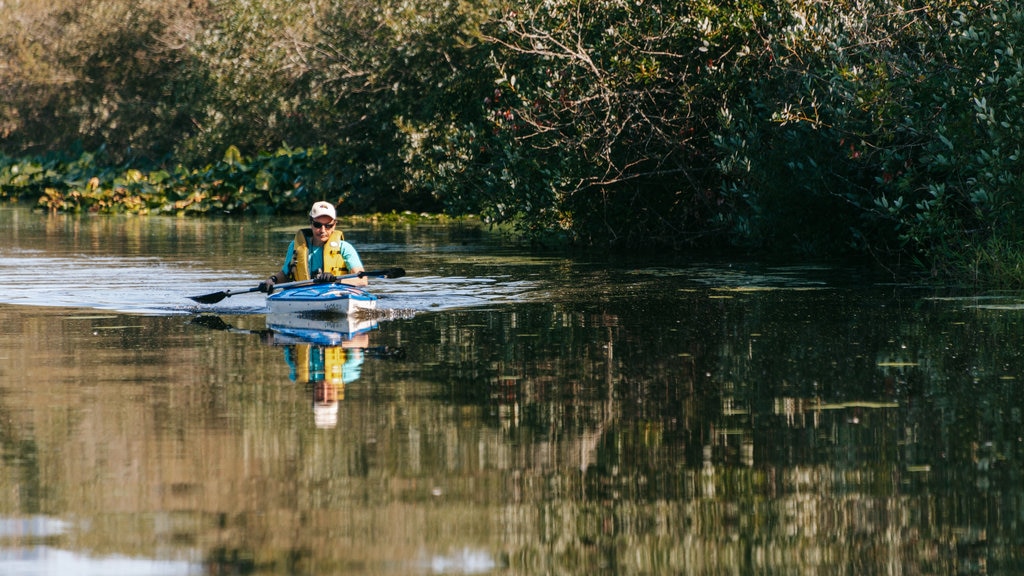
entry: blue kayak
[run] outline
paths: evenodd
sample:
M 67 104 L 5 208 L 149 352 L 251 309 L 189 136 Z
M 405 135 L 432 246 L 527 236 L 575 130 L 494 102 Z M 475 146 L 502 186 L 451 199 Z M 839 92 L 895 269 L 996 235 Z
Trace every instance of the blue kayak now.
M 326 283 L 286 289 L 269 295 L 266 300 L 269 314 L 329 313 L 343 315 L 348 315 L 360 310 L 372 310 L 376 308 L 378 297 L 360 288 L 341 283 Z

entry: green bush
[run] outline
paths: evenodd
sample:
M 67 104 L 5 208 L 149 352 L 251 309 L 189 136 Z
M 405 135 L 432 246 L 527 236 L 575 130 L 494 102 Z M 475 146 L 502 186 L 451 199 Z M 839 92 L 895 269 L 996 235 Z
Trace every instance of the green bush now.
M 153 214 L 214 214 L 223 215 L 249 213 L 302 212 L 314 201 L 325 198 L 333 202 L 340 200 L 317 186 L 310 179 L 324 170 L 319 164 L 325 161 L 324 149 L 294 149 L 285 147 L 272 154 L 264 153 L 246 159 L 235 147 L 230 147 L 222 160 L 202 167 L 190 169 L 180 165 L 171 170 L 116 169 L 97 161 L 97 154 L 83 153 L 76 158 L 53 156 L 32 160 L 17 160 L 0 155 L 0 198 L 35 202 L 37 207 L 50 211 Z
M 1008 0 L 919 2 L 907 0 L 694 0 L 601 0 L 581 3 L 564 0 L 389 0 L 371 5 L 350 0 L 184 2 L 93 0 L 62 5 L 24 0 L 0 5 L 0 136 L 2 197 L 28 199 L 55 210 L 209 213 L 291 211 L 313 198 L 330 198 L 345 212 L 438 211 L 480 214 L 488 223 L 514 226 L 527 237 L 602 246 L 645 247 L 727 246 L 819 258 L 867 254 L 895 272 L 906 262 L 933 277 L 1016 286 L 1024 284 L 1019 265 L 1022 115 L 1020 42 L 1024 33 L 1024 10 Z

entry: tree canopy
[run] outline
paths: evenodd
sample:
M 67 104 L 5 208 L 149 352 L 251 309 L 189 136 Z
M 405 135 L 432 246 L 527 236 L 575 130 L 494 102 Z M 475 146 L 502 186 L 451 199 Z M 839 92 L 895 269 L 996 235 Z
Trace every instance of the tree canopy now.
M 381 0 L 369 3 L 350 0 L 92 0 L 58 3 L 22 0 L 0 4 L 0 171 L 0 196 L 34 200 L 51 209 L 169 212 L 288 211 L 323 197 L 349 212 L 408 210 L 480 215 L 487 222 L 512 225 L 529 237 L 600 246 L 647 247 L 726 246 L 818 258 L 864 254 L 895 271 L 911 268 L 939 278 L 1020 286 L 1024 281 L 1020 217 L 1023 68 L 1017 45 L 1024 35 L 1024 8 L 1008 0 L 783 0 L 592 0 Z

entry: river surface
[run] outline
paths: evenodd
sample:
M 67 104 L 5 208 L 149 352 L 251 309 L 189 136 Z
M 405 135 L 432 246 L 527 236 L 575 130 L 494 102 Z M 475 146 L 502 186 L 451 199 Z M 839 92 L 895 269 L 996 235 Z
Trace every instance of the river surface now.
M 372 281 L 380 311 L 357 322 L 316 319 L 314 335 L 269 321 L 260 293 L 239 294 L 205 306 L 188 296 L 251 288 L 277 268 L 300 221 L 49 215 L 7 206 L 0 213 L 0 574 L 703 574 L 1014 574 L 1024 571 L 1024 295 L 905 287 L 858 270 L 693 258 L 667 261 L 532 253 L 473 226 L 354 226 L 343 229 L 369 269 L 402 266 L 405 277 Z

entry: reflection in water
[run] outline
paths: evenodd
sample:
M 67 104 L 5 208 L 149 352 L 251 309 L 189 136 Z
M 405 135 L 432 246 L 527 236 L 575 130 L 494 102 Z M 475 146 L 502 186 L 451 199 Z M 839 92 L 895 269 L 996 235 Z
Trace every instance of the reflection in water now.
M 290 314 L 271 314 L 266 316 L 266 325 L 273 338 L 272 343 L 280 344 L 295 343 L 306 343 L 331 346 L 339 345 L 358 336 L 364 336 L 378 328 L 379 318 L 376 310 L 365 310 L 356 315 L 311 312 Z
M 329 346 L 305 343 L 285 346 L 285 359 L 290 368 L 290 379 L 294 382 L 309 385 L 313 391 L 313 405 L 314 422 L 318 428 L 333 428 L 337 425 L 338 403 L 344 396 L 345 386 L 353 383 L 359 378 L 363 362 L 363 348 L 367 347 L 368 338 L 366 334 L 360 334 L 335 345 Z
M 52 572 L 42 554 L 140 560 L 111 573 L 132 574 L 160 565 L 219 574 L 857 574 L 1011 574 L 1024 572 L 1024 356 L 1021 294 L 968 295 L 843 280 L 816 268 L 777 268 L 731 263 L 619 266 L 522 256 L 445 236 L 402 237 L 403 231 L 346 230 L 346 237 L 376 236 L 363 258 L 378 264 L 421 264 L 423 294 L 410 283 L 381 286 L 414 314 L 378 318 L 363 342 L 348 344 L 360 329 L 320 323 L 317 335 L 303 334 L 243 306 L 199 314 L 127 314 L 72 308 L 0 304 L 0 508 L 0 553 L 25 558 L 25 572 Z M 57 249 L 95 256 L 143 257 L 148 249 L 181 269 L 265 271 L 291 232 L 252 231 L 252 222 L 214 223 L 211 235 L 196 224 L 59 221 L 42 233 Z M 246 238 L 221 261 L 199 260 L 203 244 L 230 236 L 225 225 Z M 28 243 L 0 225 L 0 255 Z M 449 287 L 479 304 L 447 306 L 442 300 Z M 319 429 L 313 408 L 323 401 L 334 429 Z M 363 357 L 355 383 L 344 371 L 355 350 Z M 182 296 L 204 292 L 190 284 L 170 291 Z M 316 386 L 338 374 L 344 389 Z M 68 288 L 82 296 L 98 289 L 92 286 Z
M 487 551 L 464 549 L 448 555 L 434 555 L 419 568 L 428 568 L 433 574 L 477 574 L 490 573 L 504 567 Z
M 798 573 L 901 574 L 1013 572 L 1020 567 L 1021 435 L 1021 351 L 1004 345 L 1024 337 L 1021 319 L 996 311 L 859 293 L 856 300 L 838 290 L 740 292 L 722 300 L 717 290 L 679 292 L 665 286 L 628 301 L 558 303 L 417 315 L 378 323 L 365 342 L 318 333 L 319 344 L 272 328 L 264 316 L 139 317 L 0 308 L 0 352 L 5 358 L 0 424 L 2 503 L 9 519 L 38 514 L 88 520 L 46 541 L 62 550 L 109 550 L 136 558 L 201 558 L 208 572 L 305 573 L 587 573 Z M 321 399 L 331 405 L 333 431 L 317 429 L 312 408 Z M 353 349 L 364 357 L 355 386 L 343 370 Z M 325 382 L 339 368 L 343 390 L 291 382 Z M 389 362 L 373 361 L 399 349 L 406 355 Z
M 345 387 L 359 379 L 365 357 L 392 359 L 403 358 L 403 350 L 384 346 L 373 348 L 369 347 L 369 333 L 378 328 L 377 316 L 370 311 L 367 316 L 321 313 L 276 314 L 267 316 L 267 330 L 251 330 L 237 329 L 216 315 L 202 315 L 194 317 L 191 322 L 211 329 L 258 335 L 262 343 L 283 348 L 285 361 L 289 368 L 289 381 L 307 386 L 312 392 L 313 419 L 317 428 L 334 428 L 337 424 L 339 401 L 344 398 Z
M 37 515 L 23 518 L 0 518 L 0 575 L 44 576 L 61 574 L 86 575 L 130 574 L 161 575 L 186 575 L 199 573 L 203 565 L 195 559 L 175 560 L 159 560 L 148 558 L 133 558 L 115 554 L 111 555 L 83 554 L 46 544 L 75 532 L 76 528 L 71 522 L 45 516 Z
M 46 576 L 63 575 L 86 576 L 129 575 L 136 576 L 188 576 L 204 573 L 202 563 L 194 561 L 173 561 L 126 557 L 117 555 L 93 557 L 46 546 L 38 546 L 31 548 L 14 548 L 0 549 L 0 573 L 21 576 Z
M 39 515 L 25 518 L 6 518 L 0 517 L 0 538 L 5 540 L 18 539 L 40 540 L 52 536 L 57 536 L 66 532 L 70 526 L 68 522 L 58 519 Z

